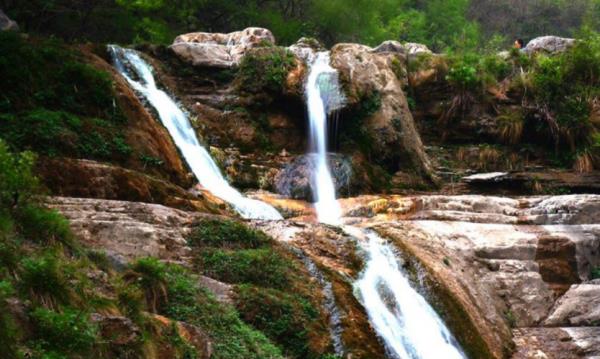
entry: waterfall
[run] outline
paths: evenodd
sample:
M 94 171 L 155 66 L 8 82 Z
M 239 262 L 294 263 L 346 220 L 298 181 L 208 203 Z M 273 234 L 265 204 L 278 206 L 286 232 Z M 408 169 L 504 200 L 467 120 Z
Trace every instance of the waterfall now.
M 394 250 L 381 237 L 374 232 L 346 226 L 346 231 L 361 238 L 360 244 L 368 257 L 365 268 L 355 286 L 357 296 L 365 308 L 372 324 L 377 333 L 383 340 L 390 357 L 400 359 L 453 359 L 466 358 L 455 339 L 439 316 L 421 295 L 411 287 L 410 283 L 398 264 Z
M 177 103 L 165 92 L 157 88 L 151 66 L 144 61 L 136 51 L 112 45 L 109 48 L 116 68 L 127 81 L 133 89 L 143 96 L 158 113 L 161 121 L 169 132 L 173 140 L 201 185 L 216 196 L 231 204 L 242 217 L 249 219 L 257 219 L 276 220 L 283 218 L 274 208 L 263 202 L 247 198 L 231 186 L 224 178 L 215 162 L 205 148 L 200 144 L 187 116 Z
M 310 129 L 309 138 L 310 152 L 315 154 L 315 169 L 312 180 L 315 202 L 315 207 L 319 221 L 325 223 L 335 225 L 340 224 L 341 209 L 336 199 L 335 188 L 327 159 L 327 116 L 330 111 L 336 109 L 343 100 L 343 96 L 340 94 L 337 75 L 337 71 L 329 65 L 329 52 L 319 52 L 311 65 L 305 91 L 306 92 Z

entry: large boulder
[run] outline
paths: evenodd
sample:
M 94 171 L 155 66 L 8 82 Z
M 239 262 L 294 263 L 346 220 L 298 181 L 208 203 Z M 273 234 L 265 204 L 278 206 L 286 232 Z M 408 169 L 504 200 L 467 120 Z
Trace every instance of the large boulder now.
M 15 21 L 11 20 L 0 8 L 0 31 L 18 31 L 19 29 L 18 25 Z
M 174 41 L 170 48 L 184 61 L 195 66 L 200 66 L 224 68 L 229 68 L 237 66 L 247 51 L 253 48 L 269 44 L 275 44 L 275 38 L 269 30 L 261 28 L 248 28 L 242 31 L 233 32 L 228 34 L 199 32 L 180 35 Z
M 278 193 L 293 199 L 301 199 L 314 201 L 315 185 L 312 174 L 316 171 L 317 163 L 317 154 L 306 154 L 298 157 L 284 168 L 277 177 L 275 185 Z M 338 195 L 343 193 L 348 194 L 353 184 L 353 172 L 351 160 L 343 155 L 337 154 L 328 154 L 328 160 L 336 192 Z
M 342 81 L 346 86 L 346 94 L 350 105 L 358 106 L 367 101 L 380 106 L 375 106 L 364 120 L 363 125 L 372 144 L 373 151 L 372 156 L 380 163 L 389 167 L 404 168 L 410 168 L 424 177 L 435 182 L 436 178 L 429 159 L 425 153 L 421 139 L 408 106 L 406 97 L 402 89 L 406 82 L 404 66 L 406 62 L 403 54 L 396 52 L 377 52 L 369 47 L 357 44 L 338 44 L 331 50 L 331 61 L 334 68 L 338 69 Z M 395 47 L 388 44 L 379 49 Z
M 533 53 L 542 52 L 552 54 L 563 52 L 570 48 L 575 43 L 575 39 L 570 38 L 566 38 L 555 36 L 543 36 L 535 38 L 529 42 L 526 46 L 523 51 L 529 54 Z

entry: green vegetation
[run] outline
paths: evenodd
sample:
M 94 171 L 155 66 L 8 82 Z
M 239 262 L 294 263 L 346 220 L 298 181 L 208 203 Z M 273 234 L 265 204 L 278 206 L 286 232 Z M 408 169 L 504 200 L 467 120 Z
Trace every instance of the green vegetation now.
M 105 254 L 81 250 L 70 230 L 67 221 L 55 212 L 44 208 L 37 200 L 40 194 L 37 180 L 31 173 L 34 157 L 31 153 L 14 154 L 8 151 L 8 146 L 0 140 L 0 342 L 3 358 L 23 358 L 26 352 L 34 358 L 83 358 L 146 357 L 148 348 L 160 348 L 176 358 L 198 358 L 197 349 L 181 335 L 174 323 L 166 324 L 156 320 L 151 313 L 155 313 L 196 326 L 209 336 L 213 346 L 214 358 L 282 358 L 281 350 L 259 331 L 242 322 L 235 308 L 220 303 L 205 289 L 199 286 L 198 278 L 180 266 L 165 264 L 154 258 L 143 258 L 133 263 L 122 274 L 113 271 Z M 101 317 L 105 313 L 129 318 L 142 334 L 124 333 L 125 337 L 134 336 L 127 344 L 115 344 L 113 336 L 121 333 L 104 333 L 101 323 L 91 319 L 94 314 Z M 259 245 L 267 240 L 267 236 L 240 226 L 221 232 L 236 236 L 240 242 L 250 235 L 250 242 Z M 102 279 L 91 281 L 99 272 Z
M 273 31 L 280 44 L 288 45 L 303 37 L 315 37 L 329 45 L 341 42 L 359 42 L 374 46 L 388 39 L 424 43 L 438 51 L 446 49 L 487 48 L 491 45 L 508 46 L 518 36 L 528 39 L 545 34 L 569 36 L 584 23 L 600 30 L 600 21 L 596 15 L 600 7 L 599 0 L 549 1 L 503 0 L 430 0 L 426 1 L 408 0 L 358 1 L 338 0 L 245 0 L 241 2 L 230 0 L 102 0 L 91 3 L 74 0 L 60 0 L 49 3 L 43 0 L 5 2 L 2 8 L 28 32 L 50 34 L 71 40 L 89 40 L 97 42 L 113 42 L 130 43 L 135 42 L 170 43 L 177 34 L 193 31 L 208 31 L 229 32 L 252 26 L 265 27 Z
M 80 54 L 69 48 L 56 39 L 45 39 L 25 40 L 15 33 L 0 33 L 0 76 L 3 80 L 0 84 L 0 137 L 16 150 L 31 150 L 44 155 L 108 160 L 119 162 L 127 159 L 132 150 L 125 142 L 122 131 L 127 122 L 115 104 L 112 81 L 107 73 L 97 70 L 83 61 Z
M 590 279 L 594 280 L 595 279 L 600 279 L 600 267 L 596 267 L 591 270 L 591 272 Z
M 206 275 L 231 284 L 236 284 L 236 307 L 244 321 L 262 332 L 269 338 L 282 347 L 284 354 L 294 358 L 319 358 L 329 350 L 327 326 L 319 310 L 318 290 L 308 279 L 308 274 L 303 271 L 302 264 L 289 253 L 262 232 L 251 229 L 240 223 L 228 220 L 204 220 L 199 222 L 189 238 L 189 242 L 195 249 L 196 260 L 199 268 Z
M 295 58 L 291 52 L 284 48 L 271 46 L 251 50 L 248 54 L 243 57 L 238 73 L 237 81 L 242 91 L 254 94 L 261 93 L 265 93 L 276 95 L 281 93 L 284 87 L 287 75 L 295 63 Z

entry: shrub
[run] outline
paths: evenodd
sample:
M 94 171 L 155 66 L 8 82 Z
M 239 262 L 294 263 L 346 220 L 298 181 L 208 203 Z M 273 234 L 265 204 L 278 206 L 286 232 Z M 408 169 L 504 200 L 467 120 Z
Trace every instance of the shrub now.
M 525 117 L 523 112 L 520 108 L 516 110 L 508 111 L 504 113 L 497 117 L 499 124 L 500 137 L 503 142 L 507 144 L 514 145 L 518 144 L 522 139 L 525 121 Z
M 297 294 L 291 294 L 276 290 L 246 285 L 237 286 L 236 301 L 236 306 L 245 322 L 262 331 L 271 339 L 283 347 L 287 355 L 297 358 L 314 358 L 320 355 L 311 351 L 309 340 L 309 332 L 312 325 L 319 317 L 319 312 L 309 301 Z
M 143 258 L 134 263 L 128 272 L 124 276 L 126 283 L 133 284 L 139 287 L 143 293 L 149 310 L 156 313 L 161 305 L 168 300 L 167 296 L 166 265 L 162 263 L 156 258 Z
M 38 191 L 39 187 L 38 181 L 32 173 L 32 169 L 35 158 L 32 154 L 27 152 L 19 154 L 14 154 L 8 151 L 8 148 L 2 140 L 0 140 L 0 213 L 7 209 L 14 209 L 29 202 L 34 194 Z
M 70 247 L 74 247 L 74 239 L 67 219 L 65 218 L 55 210 L 43 208 L 36 205 L 27 205 L 20 210 L 18 214 L 19 230 L 22 236 L 32 241 L 36 241 L 45 244 L 61 243 Z
M 29 294 L 30 298 L 34 299 L 42 305 L 48 308 L 58 308 L 59 305 L 68 304 L 72 293 L 69 283 L 65 274 L 66 270 L 68 269 L 55 253 L 47 252 L 43 255 L 38 257 L 28 258 L 24 258 L 21 262 L 21 269 L 20 274 L 21 280 L 19 284 L 23 292 Z
M 96 342 L 97 332 L 97 328 L 89 322 L 89 319 L 87 314 L 66 307 L 62 313 L 42 308 L 37 308 L 30 314 L 36 330 L 35 333 L 36 341 L 42 349 L 68 354 L 85 354 L 90 352 Z
M 267 235 L 260 231 L 252 229 L 241 223 L 230 220 L 218 220 L 211 219 L 204 220 L 197 224 L 188 238 L 189 243 L 193 246 L 204 247 L 227 248 L 242 248 L 246 249 L 257 248 L 271 243 L 273 241 Z

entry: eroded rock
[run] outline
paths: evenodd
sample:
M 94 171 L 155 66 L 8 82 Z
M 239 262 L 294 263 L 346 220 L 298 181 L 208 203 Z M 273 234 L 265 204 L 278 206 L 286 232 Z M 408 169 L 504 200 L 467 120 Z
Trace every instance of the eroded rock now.
M 565 51 L 574 45 L 575 39 L 570 38 L 566 38 L 555 36 L 543 36 L 532 39 L 526 46 L 523 51 L 530 54 L 533 53 L 540 52 L 552 54 L 560 53 Z
M 0 8 L 0 31 L 18 31 L 19 27 L 17 23 L 9 18 Z

